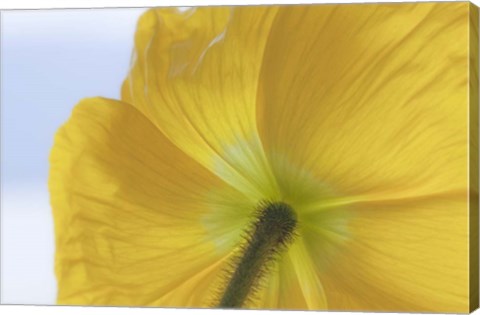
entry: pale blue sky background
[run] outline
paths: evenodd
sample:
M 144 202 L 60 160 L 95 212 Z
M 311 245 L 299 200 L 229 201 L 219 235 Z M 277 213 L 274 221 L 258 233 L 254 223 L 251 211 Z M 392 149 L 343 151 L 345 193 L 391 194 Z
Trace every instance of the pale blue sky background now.
M 1 303 L 50 304 L 55 303 L 56 290 L 53 269 L 53 228 L 47 190 L 48 157 L 53 141 L 54 132 L 67 120 L 74 105 L 83 97 L 98 96 L 118 98 L 121 84 L 128 70 L 136 21 L 144 9 L 71 9 L 58 10 L 2 11 L 1 18 L 1 190 Z

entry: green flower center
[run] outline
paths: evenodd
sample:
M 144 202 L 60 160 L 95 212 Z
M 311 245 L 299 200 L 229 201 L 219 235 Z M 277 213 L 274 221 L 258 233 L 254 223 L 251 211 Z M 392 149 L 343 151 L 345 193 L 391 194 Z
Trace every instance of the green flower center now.
M 305 166 L 294 163 L 281 152 L 270 152 L 268 160 L 262 154 L 263 150 L 256 140 L 237 143 L 224 151 L 224 160 L 216 162 L 215 175 L 230 185 L 219 186 L 210 190 L 207 198 L 210 211 L 206 212 L 202 219 L 202 223 L 205 229 L 205 241 L 210 242 L 218 258 L 227 260 L 226 276 L 219 276 L 212 288 L 216 299 L 211 304 L 222 307 L 243 307 L 255 298 L 257 293 L 264 288 L 270 276 L 275 272 L 280 273 L 278 267 L 294 247 L 301 245 L 310 264 L 320 272 L 325 271 L 333 261 L 337 252 L 350 237 L 348 225 L 351 214 L 347 211 L 349 200 L 336 191 L 335 187 L 323 182 Z M 288 222 L 296 222 L 290 232 L 282 234 L 282 229 L 276 230 L 267 223 L 258 226 L 268 212 L 273 221 Z M 287 213 L 285 217 L 280 213 L 269 213 L 274 208 L 284 209 Z M 224 166 L 227 160 L 229 167 Z M 261 233 L 256 231 L 264 231 L 265 235 Z M 267 239 L 268 231 L 271 235 Z

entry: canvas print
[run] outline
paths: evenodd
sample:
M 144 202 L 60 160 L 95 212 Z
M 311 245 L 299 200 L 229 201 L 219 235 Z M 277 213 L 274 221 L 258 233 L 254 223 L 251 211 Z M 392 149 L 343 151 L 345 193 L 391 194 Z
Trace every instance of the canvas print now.
M 404 3 L 166 7 L 144 9 L 135 19 L 131 59 L 115 98 L 107 95 L 82 95 L 52 139 L 48 164 L 48 193 L 53 221 L 56 304 L 67 305 L 197 308 L 467 313 L 478 307 L 478 9 L 469 2 Z

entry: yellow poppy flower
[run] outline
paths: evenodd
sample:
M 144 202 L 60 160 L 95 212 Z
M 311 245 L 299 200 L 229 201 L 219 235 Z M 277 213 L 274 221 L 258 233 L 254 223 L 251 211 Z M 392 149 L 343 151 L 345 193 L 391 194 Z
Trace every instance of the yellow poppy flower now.
M 58 131 L 52 152 L 49 184 L 55 222 L 58 304 L 196 307 L 216 306 L 227 291 L 261 224 L 262 213 L 276 206 L 286 209 L 291 228 L 267 250 L 274 253 L 258 267 L 259 275 L 246 274 L 253 283 L 234 286 L 233 296 L 240 286 L 249 294 L 239 306 L 249 308 L 338 310 L 466 312 L 475 306 L 475 280 L 469 280 L 469 261 L 474 267 L 476 256 L 469 253 L 469 235 L 477 231 L 475 223 L 469 222 L 469 211 L 477 211 L 477 202 L 468 202 L 469 196 L 476 196 L 476 186 L 469 184 L 469 164 L 477 157 L 477 147 L 469 147 L 469 131 L 477 129 L 476 108 L 476 74 L 470 63 L 477 63 L 477 9 L 468 3 L 446 3 L 228 7 L 206 7 L 183 11 L 170 8 L 151 9 L 138 22 L 132 68 L 122 88 L 122 101 L 102 98 L 83 99 L 75 108 L 69 121 Z M 277 229 L 263 226 L 265 239 L 277 233 Z

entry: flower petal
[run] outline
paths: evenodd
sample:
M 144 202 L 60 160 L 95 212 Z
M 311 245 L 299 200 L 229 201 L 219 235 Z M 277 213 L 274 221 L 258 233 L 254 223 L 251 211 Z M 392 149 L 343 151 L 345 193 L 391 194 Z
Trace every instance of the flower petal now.
M 306 241 L 307 248 L 315 262 L 327 295 L 329 310 L 352 310 L 365 311 L 466 313 L 469 309 L 468 229 L 468 209 L 466 192 L 457 192 L 449 195 L 391 201 L 369 202 L 357 204 L 349 221 L 350 239 L 338 248 L 335 254 L 324 253 L 317 243 L 325 237 L 312 230 Z M 325 263 L 325 255 L 331 260 Z
M 58 302 L 62 304 L 150 306 L 209 306 L 212 293 L 216 290 L 212 285 L 228 256 L 231 247 L 216 247 L 214 240 L 221 237 L 222 231 L 202 224 L 209 213 L 223 206 L 210 196 L 217 190 L 222 191 L 233 200 L 242 196 L 231 189 L 214 175 L 173 145 L 150 121 L 129 104 L 103 98 L 85 99 L 75 108 L 71 118 L 57 133 L 50 159 L 51 165 L 49 184 L 55 224 L 57 254 L 56 259 L 56 273 L 58 280 Z M 228 220 L 223 228 L 228 229 Z
M 174 143 L 192 157 L 253 199 L 257 199 L 272 194 L 274 184 L 258 138 L 255 112 L 258 78 L 265 44 L 277 7 L 205 7 L 185 11 L 163 8 L 149 11 L 139 20 L 135 43 L 135 51 L 132 69 L 122 88 L 122 98 L 133 104 L 143 113 Z
M 292 265 L 293 266 L 283 272 L 288 275 L 294 271 L 300 284 L 300 290 L 306 305 L 302 309 L 317 310 L 326 310 L 328 305 L 325 290 L 320 280 L 320 276 L 315 268 L 310 255 L 304 243 L 304 238 L 299 238 L 289 250 L 289 257 Z M 291 290 L 286 290 L 284 300 L 288 300 L 288 294 L 290 294 Z
M 266 49 L 259 93 L 259 126 L 269 159 L 273 165 L 279 164 L 277 176 L 293 165 L 308 171 L 342 195 L 364 199 L 397 198 L 466 188 L 467 174 L 469 3 L 382 4 L 300 6 L 286 8 L 278 13 Z

